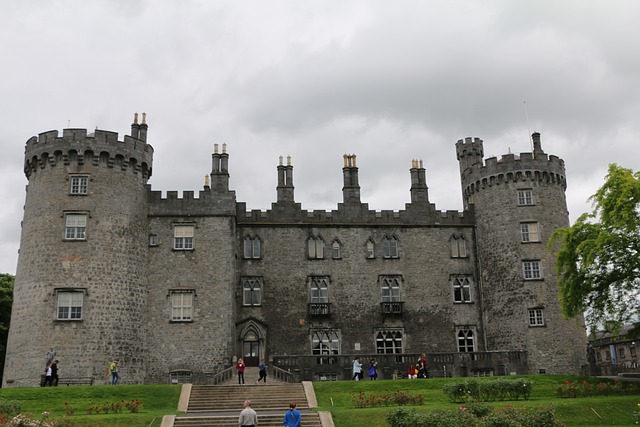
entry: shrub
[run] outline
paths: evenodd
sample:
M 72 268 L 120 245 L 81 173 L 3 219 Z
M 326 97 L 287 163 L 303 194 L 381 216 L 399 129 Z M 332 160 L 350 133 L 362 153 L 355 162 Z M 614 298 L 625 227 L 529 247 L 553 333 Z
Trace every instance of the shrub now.
M 445 384 L 443 391 L 449 398 L 452 402 L 481 401 L 512 400 L 528 399 L 533 389 L 533 383 L 529 380 L 525 378 L 512 380 L 502 379 L 489 380 L 485 381 L 469 380 L 462 382 L 454 382 Z
M 0 414 L 5 414 L 10 416 L 20 414 L 22 406 L 20 401 L 0 399 Z

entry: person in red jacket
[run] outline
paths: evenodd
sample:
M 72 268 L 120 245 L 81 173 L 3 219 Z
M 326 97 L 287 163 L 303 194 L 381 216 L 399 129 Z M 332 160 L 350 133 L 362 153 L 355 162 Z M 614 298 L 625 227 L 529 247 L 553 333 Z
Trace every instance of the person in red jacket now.
M 245 384 L 244 373 L 246 366 L 244 363 L 242 358 L 239 358 L 237 362 L 236 367 L 238 375 L 238 383 L 241 384 Z

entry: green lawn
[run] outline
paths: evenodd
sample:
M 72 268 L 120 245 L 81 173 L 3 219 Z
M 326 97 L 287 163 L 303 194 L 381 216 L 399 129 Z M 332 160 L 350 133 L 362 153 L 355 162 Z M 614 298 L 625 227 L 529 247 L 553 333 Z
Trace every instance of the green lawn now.
M 65 413 L 65 401 L 79 409 L 69 419 L 73 421 L 73 427 L 97 427 L 119 425 L 130 427 L 159 427 L 163 415 L 178 414 L 176 410 L 180 392 L 180 385 L 124 385 L 116 387 L 104 386 L 84 386 L 0 389 L 0 398 L 22 401 L 23 411 L 39 416 L 44 411 L 49 411 L 54 419 L 61 418 Z M 451 403 L 441 389 L 445 383 L 452 381 L 462 381 L 461 377 L 451 379 L 401 380 L 314 382 L 320 410 L 331 411 L 336 427 L 379 427 L 386 426 L 385 415 L 394 408 L 389 407 L 356 409 L 351 398 L 361 391 L 379 396 L 396 390 L 425 395 L 425 403 L 417 409 L 428 411 L 438 408 L 458 409 L 462 404 Z M 557 408 L 556 415 L 568 426 L 634 426 L 633 412 L 639 409 L 640 395 L 635 395 L 563 399 L 555 397 L 555 389 L 567 379 L 583 381 L 581 377 L 552 375 L 529 376 L 534 383 L 533 393 L 528 401 L 490 403 L 494 407 L 515 406 L 543 406 L 551 404 Z M 86 415 L 86 408 L 106 402 L 129 401 L 133 399 L 141 400 L 144 406 L 140 413 L 132 414 L 125 410 L 120 414 Z

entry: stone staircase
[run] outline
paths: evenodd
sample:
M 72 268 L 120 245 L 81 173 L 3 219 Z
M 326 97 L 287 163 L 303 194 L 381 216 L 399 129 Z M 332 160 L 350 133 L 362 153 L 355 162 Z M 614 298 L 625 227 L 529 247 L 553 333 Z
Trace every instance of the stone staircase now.
M 239 414 L 245 400 L 251 400 L 253 409 L 258 413 L 260 427 L 271 426 L 282 427 L 284 414 L 288 408 L 290 402 L 295 401 L 302 415 L 302 424 L 306 427 L 322 427 L 333 426 L 329 413 L 312 412 L 310 408 L 317 406 L 311 383 L 286 383 L 273 381 L 266 384 L 255 384 L 255 379 L 248 377 L 245 385 L 237 385 L 237 379 L 224 385 L 191 385 L 188 394 L 188 402 L 185 415 L 164 418 L 162 426 L 185 427 L 237 427 Z

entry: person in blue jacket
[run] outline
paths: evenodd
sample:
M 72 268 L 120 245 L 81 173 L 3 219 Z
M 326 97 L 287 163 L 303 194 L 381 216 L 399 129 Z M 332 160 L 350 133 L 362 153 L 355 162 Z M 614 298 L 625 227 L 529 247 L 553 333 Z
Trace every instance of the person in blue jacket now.
M 285 413 L 284 420 L 284 427 L 301 427 L 301 415 L 300 411 L 296 409 L 297 405 L 295 401 L 292 401 L 289 406 L 290 409 Z

